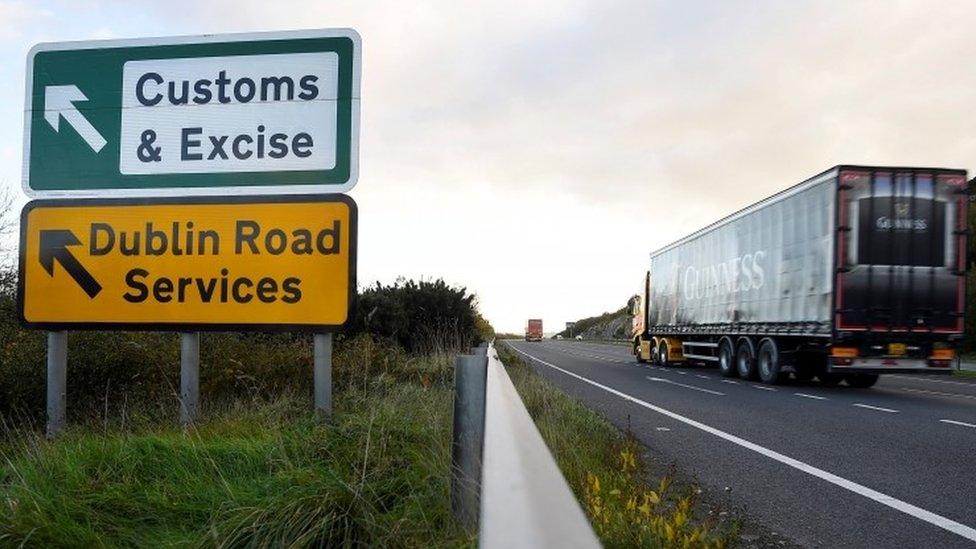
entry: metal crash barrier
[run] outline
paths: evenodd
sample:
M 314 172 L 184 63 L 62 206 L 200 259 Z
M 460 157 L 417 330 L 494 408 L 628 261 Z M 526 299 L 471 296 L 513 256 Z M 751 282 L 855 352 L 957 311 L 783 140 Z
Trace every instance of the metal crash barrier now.
M 458 357 L 457 368 L 470 370 L 457 376 L 459 380 L 484 379 L 482 442 L 472 441 L 466 432 L 458 432 L 459 427 L 470 426 L 470 422 L 458 421 L 458 412 L 465 418 L 475 418 L 479 415 L 459 411 L 457 403 L 477 403 L 478 399 L 462 394 L 455 394 L 454 475 L 452 482 L 452 507 L 457 518 L 471 528 L 474 519 L 479 529 L 479 545 L 484 548 L 559 547 L 595 548 L 600 546 L 591 526 L 519 396 L 493 346 L 489 344 L 488 348 L 477 348 L 473 356 Z M 465 497 L 465 487 L 469 487 L 472 461 L 480 468 L 480 489 L 477 497 Z M 463 454 L 466 449 L 480 449 L 482 454 L 473 460 Z M 478 383 L 455 383 L 456 391 L 476 387 Z M 481 377 L 478 367 L 486 363 L 486 376 Z

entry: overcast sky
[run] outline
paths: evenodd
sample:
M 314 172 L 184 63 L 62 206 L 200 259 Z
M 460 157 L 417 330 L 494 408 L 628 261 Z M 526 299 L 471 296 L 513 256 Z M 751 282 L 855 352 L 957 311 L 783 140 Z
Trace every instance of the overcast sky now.
M 352 26 L 363 38 L 361 177 L 352 194 L 360 207 L 360 283 L 404 277 L 441 277 L 478 293 L 482 311 L 499 331 L 521 331 L 528 317 L 543 317 L 548 332 L 576 318 L 619 308 L 639 287 L 649 252 L 743 206 L 839 163 L 918 165 L 969 168 L 976 157 L 976 2 L 892 1 L 865 2 L 569 1 L 402 2 L 249 0 L 165 2 L 116 1 L 0 2 L 0 152 L 0 182 L 20 192 L 24 67 L 27 50 L 36 42 Z

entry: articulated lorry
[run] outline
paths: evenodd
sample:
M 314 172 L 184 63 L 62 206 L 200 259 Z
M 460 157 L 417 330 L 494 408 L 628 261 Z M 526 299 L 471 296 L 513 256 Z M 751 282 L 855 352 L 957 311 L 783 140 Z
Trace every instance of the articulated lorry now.
M 541 319 L 528 319 L 525 331 L 525 341 L 541 341 L 543 338 L 543 325 Z
M 882 373 L 949 373 L 964 331 L 968 191 L 965 171 L 952 169 L 837 166 L 720 220 L 652 253 L 642 292 L 630 300 L 633 317 L 633 351 L 638 360 L 667 365 L 689 361 L 717 364 L 722 376 L 755 379 L 774 385 L 792 375 L 801 380 L 819 379 L 822 384 L 870 387 Z

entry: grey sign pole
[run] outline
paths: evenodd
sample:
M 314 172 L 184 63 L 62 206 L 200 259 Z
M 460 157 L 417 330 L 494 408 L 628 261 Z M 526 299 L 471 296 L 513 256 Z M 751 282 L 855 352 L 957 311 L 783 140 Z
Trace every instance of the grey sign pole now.
M 452 453 L 451 506 L 455 518 L 466 528 L 473 529 L 477 527 L 480 505 L 480 485 L 485 419 L 485 397 L 487 366 L 486 348 L 476 348 L 473 355 L 461 355 L 456 359 Z
M 199 413 L 199 351 L 200 335 L 197 331 L 190 333 L 181 333 L 181 368 L 180 373 L 181 383 L 180 406 L 180 422 L 182 426 L 187 427 L 198 419 Z
M 314 374 L 314 407 L 317 414 L 323 418 L 330 418 L 332 413 L 332 333 L 327 333 L 314 334 L 313 364 Z
M 48 332 L 47 378 L 47 420 L 46 433 L 48 438 L 55 438 L 64 427 L 66 411 L 66 374 L 67 352 L 67 332 Z

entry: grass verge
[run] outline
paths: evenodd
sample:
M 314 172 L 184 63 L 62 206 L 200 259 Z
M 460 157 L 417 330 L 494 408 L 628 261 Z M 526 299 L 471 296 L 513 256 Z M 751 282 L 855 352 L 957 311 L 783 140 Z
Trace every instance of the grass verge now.
M 336 393 L 335 417 L 328 425 L 310 415 L 310 394 L 290 389 L 271 397 L 238 398 L 210 406 L 204 422 L 186 434 L 173 425 L 172 417 L 129 424 L 117 419 L 76 425 L 57 441 L 46 441 L 34 430 L 0 432 L 0 546 L 411 546 L 472 546 L 474 538 L 451 521 L 449 503 L 451 405 L 450 356 L 413 357 L 402 355 L 382 370 L 350 377 Z
M 976 371 L 968 370 L 954 370 L 953 373 L 955 376 L 964 377 L 976 378 Z
M 643 456 L 644 449 L 631 435 L 621 432 L 600 415 L 570 397 L 537 374 L 507 347 L 499 346 L 498 352 L 525 405 L 602 542 L 609 547 L 726 547 L 736 536 L 735 526 L 720 526 L 699 504 L 694 486 L 678 487 L 667 477 L 652 479 Z

